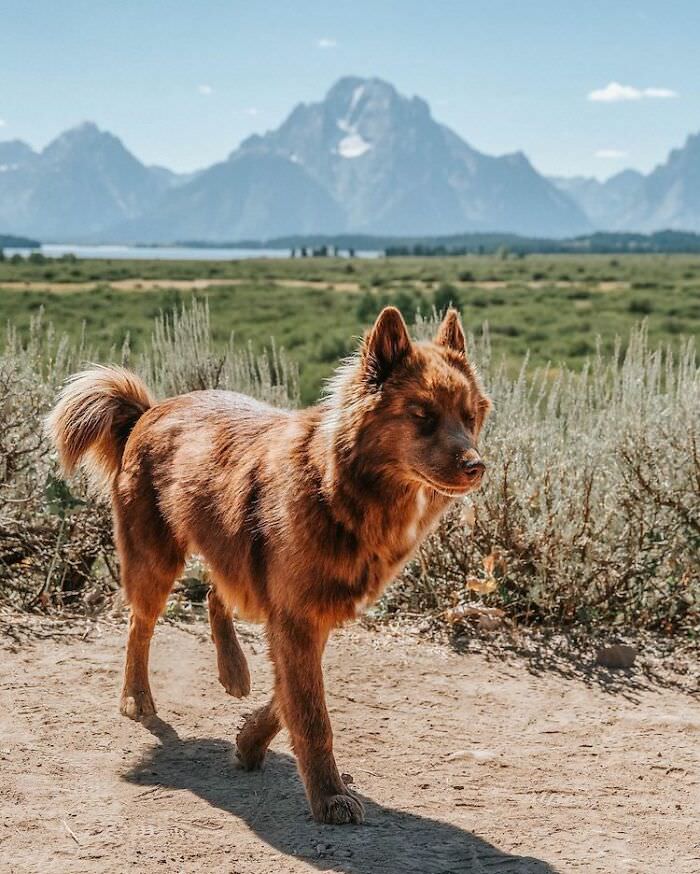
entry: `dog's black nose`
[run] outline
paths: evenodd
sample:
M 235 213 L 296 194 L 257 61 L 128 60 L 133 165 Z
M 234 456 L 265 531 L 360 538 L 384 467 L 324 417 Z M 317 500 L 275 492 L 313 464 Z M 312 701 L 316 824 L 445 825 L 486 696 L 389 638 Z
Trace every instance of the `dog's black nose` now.
M 485 471 L 485 464 L 480 459 L 471 457 L 473 458 L 462 459 L 461 466 L 464 472 L 468 474 L 472 477 L 481 476 Z

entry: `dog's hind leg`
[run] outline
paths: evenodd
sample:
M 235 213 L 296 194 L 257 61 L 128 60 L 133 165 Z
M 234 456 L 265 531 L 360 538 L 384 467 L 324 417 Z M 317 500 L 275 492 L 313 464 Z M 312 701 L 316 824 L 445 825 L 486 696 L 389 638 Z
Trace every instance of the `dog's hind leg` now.
M 165 607 L 168 595 L 174 582 L 176 574 L 169 578 L 141 577 L 142 571 L 139 575 L 131 574 L 129 581 L 124 587 L 130 592 L 131 610 L 123 686 L 120 704 L 120 710 L 122 714 L 136 720 L 144 719 L 155 714 L 156 710 L 150 688 L 148 667 L 150 643 L 157 619 Z M 148 592 L 147 598 L 142 597 L 144 590 Z
M 140 720 L 154 715 L 156 710 L 149 683 L 148 666 L 150 643 L 157 617 L 146 617 L 131 611 L 123 685 L 120 702 L 120 711 L 123 715 L 135 720 Z
M 249 671 L 245 656 L 240 646 L 233 624 L 231 612 L 218 595 L 213 586 L 208 593 L 208 609 L 212 638 L 215 644 L 217 656 L 218 677 L 220 682 L 228 694 L 238 697 L 244 697 L 249 694 L 251 685 Z
M 165 608 L 168 596 L 184 564 L 184 554 L 173 538 L 153 504 L 146 502 L 141 495 L 141 500 L 134 501 L 128 508 L 115 500 L 115 527 L 123 590 L 131 610 L 123 686 L 119 710 L 123 715 L 138 720 L 154 715 L 156 711 L 150 688 L 148 663 L 151 638 L 158 618 Z
M 261 767 L 270 743 L 279 732 L 282 726 L 274 696 L 269 702 L 255 711 L 247 717 L 236 738 L 237 750 L 237 756 L 245 770 L 255 770 Z

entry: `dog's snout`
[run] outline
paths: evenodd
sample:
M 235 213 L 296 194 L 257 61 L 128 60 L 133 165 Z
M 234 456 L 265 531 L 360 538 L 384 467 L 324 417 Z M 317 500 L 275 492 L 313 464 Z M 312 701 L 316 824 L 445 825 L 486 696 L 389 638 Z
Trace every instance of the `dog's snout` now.
M 483 461 L 478 457 L 471 455 L 463 458 L 461 461 L 461 469 L 472 478 L 480 477 L 484 474 L 486 467 Z

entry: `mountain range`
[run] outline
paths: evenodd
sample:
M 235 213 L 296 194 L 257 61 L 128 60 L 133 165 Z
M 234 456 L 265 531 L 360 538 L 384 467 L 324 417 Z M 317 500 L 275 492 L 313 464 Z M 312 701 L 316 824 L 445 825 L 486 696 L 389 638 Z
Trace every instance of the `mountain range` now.
M 556 178 L 551 180 L 559 189 L 574 199 L 589 218 L 594 227 L 611 231 L 627 231 L 650 232 L 662 229 L 700 231 L 700 134 L 689 135 L 682 148 L 672 150 L 666 161 L 646 176 L 634 170 L 625 170 L 602 182 L 588 177 Z
M 269 238 L 292 234 L 341 233 L 428 235 L 496 231 L 546 237 L 569 237 L 596 229 L 646 231 L 669 227 L 700 231 L 700 135 L 693 136 L 647 177 L 629 169 L 604 182 L 586 178 L 547 178 L 536 171 L 522 152 L 495 157 L 479 152 L 432 117 L 428 103 L 417 97 L 407 98 L 382 79 L 340 78 L 319 103 L 299 104 L 276 130 L 248 137 L 223 161 L 193 174 L 176 174 L 162 167 L 144 165 L 114 136 L 87 122 L 60 135 L 39 153 L 17 140 L 0 143 L 0 231 L 66 242 L 171 242 L 185 239 L 211 241 Z

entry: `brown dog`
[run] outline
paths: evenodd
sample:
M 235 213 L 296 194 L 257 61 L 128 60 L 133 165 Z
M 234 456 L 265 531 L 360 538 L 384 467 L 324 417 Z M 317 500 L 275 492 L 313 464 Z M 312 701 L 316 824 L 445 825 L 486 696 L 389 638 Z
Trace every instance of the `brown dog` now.
M 384 308 L 357 355 L 337 372 L 327 397 L 312 408 L 293 412 L 278 410 L 242 395 L 219 391 L 199 391 L 155 403 L 138 377 L 119 368 L 94 368 L 72 378 L 48 421 L 65 470 L 69 474 L 86 455 L 110 482 L 122 583 L 132 610 L 120 712 L 137 720 L 156 713 L 148 679 L 148 652 L 154 626 L 188 554 L 202 554 L 210 569 L 214 585 L 209 594 L 209 612 L 221 683 L 229 694 L 245 697 L 251 688 L 248 668 L 232 624 L 232 613 L 266 622 L 276 684 L 271 701 L 248 718 L 237 738 L 238 756 L 246 769 L 260 768 L 269 744 L 284 723 L 289 731 L 314 818 L 327 823 L 362 822 L 363 808 L 341 779 L 332 751 L 332 730 L 324 699 L 321 657 L 330 631 L 379 597 L 386 583 L 398 572 L 453 499 L 479 486 L 484 469 L 475 444 L 490 404 L 467 357 L 459 314 L 449 310 L 433 343 L 412 343 L 398 309 Z

